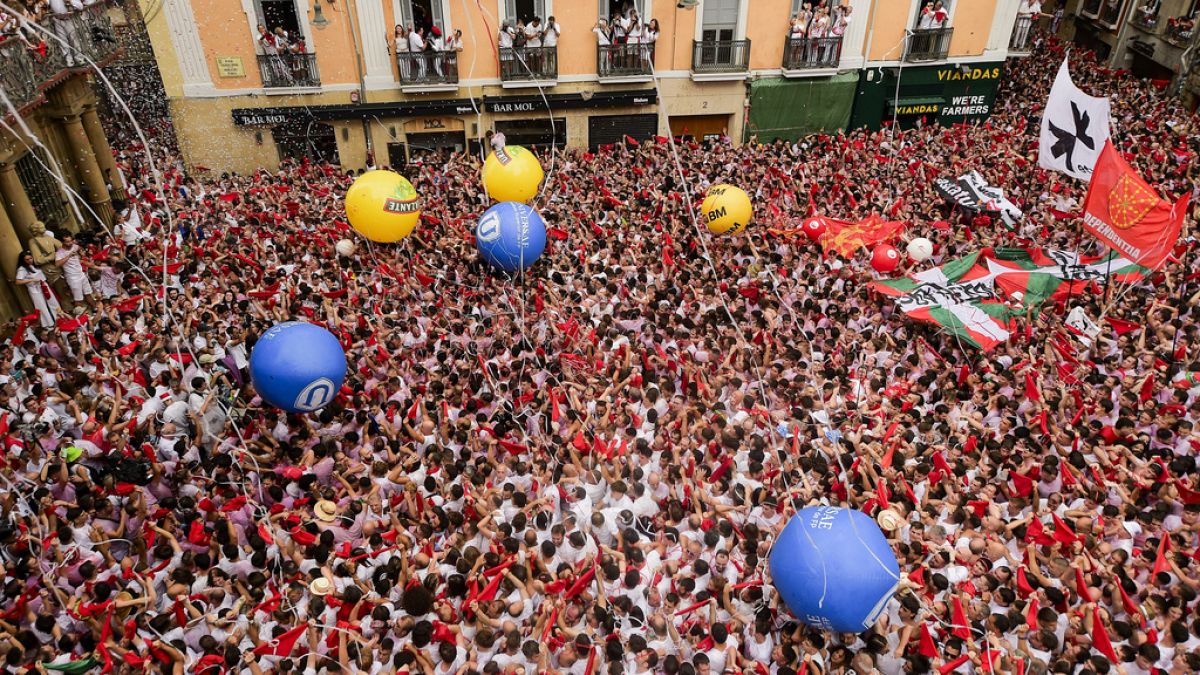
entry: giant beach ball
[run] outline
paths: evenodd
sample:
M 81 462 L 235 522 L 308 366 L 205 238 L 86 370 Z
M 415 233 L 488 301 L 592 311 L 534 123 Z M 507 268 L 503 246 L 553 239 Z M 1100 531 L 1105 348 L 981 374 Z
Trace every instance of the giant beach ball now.
M 347 217 L 352 227 L 369 240 L 380 243 L 391 243 L 399 241 L 410 234 L 420 219 L 421 207 L 416 190 L 408 180 L 395 172 L 383 170 L 373 170 L 360 175 L 351 186 L 345 195 L 345 206 Z
M 876 245 L 872 252 L 871 265 L 874 270 L 880 273 L 889 273 L 893 271 L 898 267 L 900 260 L 900 255 L 898 250 L 889 244 L 883 243 Z
M 490 198 L 499 202 L 515 202 L 526 203 L 536 195 L 544 175 L 544 171 L 537 157 L 529 150 L 521 146 L 505 146 L 487 156 L 482 172 L 482 180 L 486 191 Z
M 882 614 L 897 588 L 900 577 L 899 566 L 891 548 L 876 522 L 860 511 L 828 506 L 818 506 L 801 509 L 786 525 L 770 553 L 769 564 L 773 584 L 793 614 L 801 621 L 812 626 L 837 632 L 858 633 L 869 629 Z
M 475 233 L 476 245 L 483 259 L 497 269 L 511 273 L 527 269 L 540 257 L 544 250 L 546 242 L 546 226 L 537 212 L 525 204 L 513 202 L 503 202 L 490 207 L 478 221 Z
M 710 187 L 701 206 L 701 215 L 710 232 L 718 235 L 729 234 L 734 235 L 740 233 L 748 225 L 752 215 L 752 205 L 746 192 L 738 187 L 726 184 L 720 184 Z
M 326 329 L 306 322 L 288 322 L 274 325 L 262 335 L 253 348 L 250 357 L 250 373 L 255 390 L 268 403 L 287 412 L 299 413 L 310 412 L 323 408 L 335 398 L 343 384 L 347 368 L 345 353 L 337 338 Z
M 907 245 L 906 250 L 909 256 L 915 261 L 920 262 L 927 260 L 933 255 L 934 248 L 932 242 L 928 239 L 923 237 L 919 237 L 911 240 Z

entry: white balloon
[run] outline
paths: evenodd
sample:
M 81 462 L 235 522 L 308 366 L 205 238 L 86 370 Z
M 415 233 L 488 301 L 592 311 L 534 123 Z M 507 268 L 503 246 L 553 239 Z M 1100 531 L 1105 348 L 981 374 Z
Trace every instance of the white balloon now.
M 933 243 L 928 239 L 921 236 L 910 241 L 907 245 L 906 250 L 909 256 L 916 261 L 919 262 L 929 259 L 933 253 Z
M 348 239 L 342 239 L 335 243 L 335 249 L 338 254 L 347 257 L 353 255 L 356 249 L 355 243 Z

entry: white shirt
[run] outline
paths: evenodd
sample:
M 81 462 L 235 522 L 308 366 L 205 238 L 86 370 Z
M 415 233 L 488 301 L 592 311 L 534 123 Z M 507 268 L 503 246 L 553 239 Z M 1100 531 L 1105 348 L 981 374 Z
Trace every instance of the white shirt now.
M 561 27 L 555 22 L 553 23 L 547 24 L 543 38 L 543 44 L 547 47 L 556 47 L 558 37 L 561 32 Z
M 409 35 L 409 50 L 412 52 L 419 52 L 424 51 L 426 45 L 424 39 L 420 36 L 418 32 L 414 30 Z
M 531 24 L 525 27 L 526 46 L 531 47 L 542 47 L 541 35 L 541 31 L 539 27 Z

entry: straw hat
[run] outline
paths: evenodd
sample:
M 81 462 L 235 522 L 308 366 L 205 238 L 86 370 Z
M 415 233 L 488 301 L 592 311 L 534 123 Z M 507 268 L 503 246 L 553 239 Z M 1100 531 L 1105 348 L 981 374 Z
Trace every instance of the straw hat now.
M 315 508 L 315 515 L 318 520 L 325 522 L 331 522 L 335 520 L 337 516 L 337 506 L 331 501 L 323 500 L 318 502 Z
M 332 582 L 328 579 L 324 577 L 318 577 L 309 583 L 309 589 L 312 594 L 319 596 L 323 596 L 331 594 L 334 591 Z

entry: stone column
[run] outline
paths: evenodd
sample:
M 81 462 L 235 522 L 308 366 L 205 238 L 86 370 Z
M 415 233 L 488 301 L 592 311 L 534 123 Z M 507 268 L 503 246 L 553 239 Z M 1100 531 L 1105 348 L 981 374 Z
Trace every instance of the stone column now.
M 89 142 L 95 154 L 97 163 L 101 171 L 101 176 L 111 181 L 113 187 L 112 194 L 123 199 L 125 190 L 120 174 L 117 170 L 111 147 L 105 135 L 97 112 L 94 106 L 85 108 L 81 116 L 82 122 Z
M 76 114 L 68 114 L 60 119 L 63 131 L 70 148 L 70 152 L 78 172 L 88 191 L 88 203 L 105 225 L 111 227 L 115 219 L 105 180 L 80 116 Z
M 30 225 L 38 219 L 35 211 L 16 172 L 14 163 L 0 163 L 0 197 L 3 201 L 3 206 L 7 211 L 6 215 L 18 236 L 20 242 L 24 244 L 30 237 Z
M 33 309 L 32 302 L 24 288 L 14 284 L 19 255 L 23 248 L 22 244 L 5 210 L 0 207 L 0 271 L 4 276 L 4 281 L 0 283 L 0 302 L 9 305 L 15 313 L 23 315 Z

